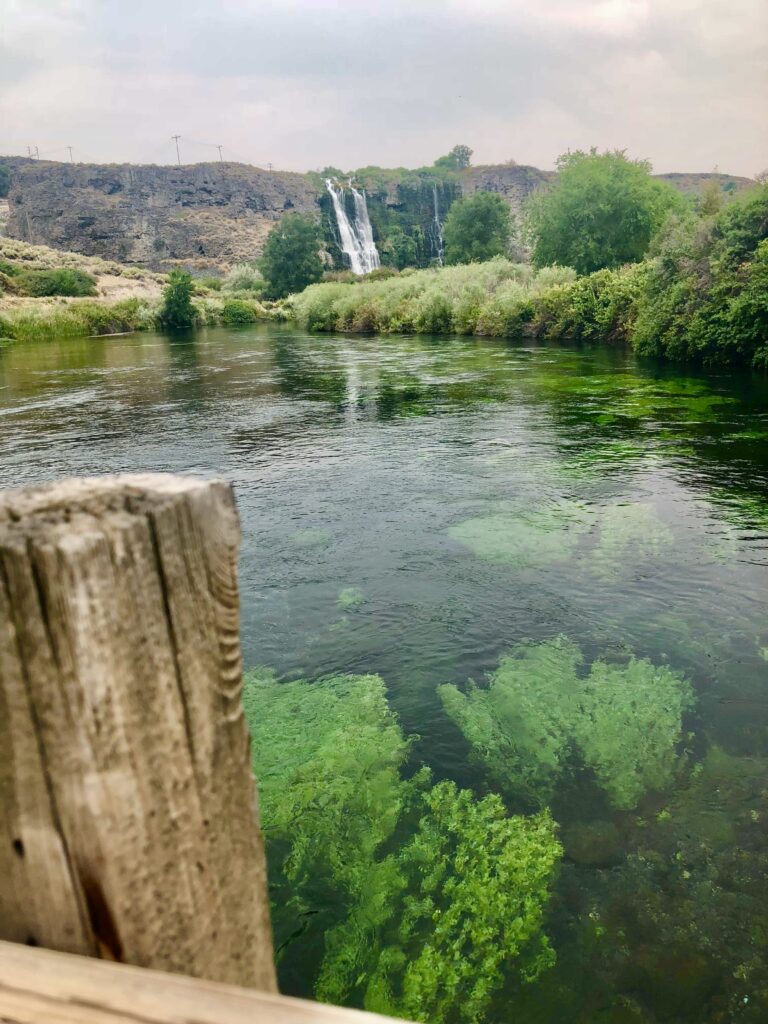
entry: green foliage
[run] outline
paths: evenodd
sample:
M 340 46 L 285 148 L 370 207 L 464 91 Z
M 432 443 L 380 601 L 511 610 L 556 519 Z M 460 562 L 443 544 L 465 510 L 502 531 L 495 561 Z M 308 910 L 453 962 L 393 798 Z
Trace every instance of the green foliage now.
M 578 693 L 577 670 L 582 661 L 581 651 L 570 640 L 562 637 L 539 644 L 529 643 L 520 645 L 502 659 L 486 687 L 470 682 L 465 693 L 452 685 L 439 686 L 438 693 L 449 716 L 455 721 L 471 745 L 475 759 L 485 767 L 494 781 L 505 790 L 541 806 L 550 798 L 570 756 L 572 725 L 578 714 Z
M 323 266 L 319 252 L 321 245 L 319 224 L 309 215 L 290 214 L 283 217 L 271 230 L 266 242 L 259 266 L 265 280 L 265 293 L 267 297 L 277 299 L 302 290 L 322 278 Z
M 647 789 L 664 789 L 671 782 L 676 765 L 675 747 L 679 739 L 682 714 L 693 705 L 693 693 L 688 682 L 667 667 L 652 665 L 650 661 L 631 658 L 626 666 L 617 666 L 598 661 L 593 664 L 589 677 L 581 683 L 580 712 L 573 720 L 573 735 L 585 762 L 594 772 L 599 784 L 606 792 L 613 806 L 622 809 L 633 809 Z
M 620 268 L 615 271 L 603 270 L 542 292 L 532 308 L 530 333 L 537 337 L 602 342 L 626 341 L 630 339 L 645 273 L 645 264 Z
M 418 247 L 417 242 L 413 236 L 406 233 L 399 227 L 391 231 L 390 235 L 381 245 L 381 256 L 398 269 L 418 265 Z
M 260 296 L 264 288 L 264 280 L 256 264 L 252 262 L 244 262 L 236 265 L 229 271 L 223 283 L 223 289 L 228 292 L 235 293 L 250 293 L 255 296 Z
M 437 1023 L 449 1020 L 483 1021 L 490 997 L 503 981 L 502 969 L 514 964 L 525 979 L 533 978 L 554 959 L 542 929 L 550 882 L 561 852 L 551 817 L 545 813 L 532 818 L 508 817 L 497 795 L 481 800 L 447 782 L 430 788 L 430 774 L 424 770 L 406 782 L 400 774 L 410 747 L 388 706 L 382 679 L 372 676 L 280 683 L 264 671 L 246 674 L 243 703 L 253 739 L 254 768 L 259 781 L 262 820 L 270 848 L 272 890 L 287 878 L 291 895 L 273 909 L 278 938 L 288 926 L 283 919 L 308 907 L 311 892 L 330 891 L 342 918 L 325 932 L 325 953 L 314 988 L 318 998 L 339 1003 L 362 1002 L 366 1007 Z
M 638 353 L 713 363 L 752 363 L 762 367 L 768 363 L 768 185 L 760 185 L 741 194 L 712 219 L 705 221 L 683 218 L 670 223 L 655 242 L 642 296 L 639 303 L 633 341 Z
M 605 268 L 613 268 L 642 259 L 654 234 L 671 211 L 684 209 L 684 201 L 672 187 L 652 179 L 648 162 L 629 160 L 622 151 L 599 153 L 594 149 L 587 153 L 578 151 L 559 157 L 557 179 L 549 189 L 535 196 L 530 203 L 528 220 L 533 239 L 533 258 L 536 265 L 543 266 L 555 263 L 572 267 L 583 275 Z
M 586 679 L 578 674 L 582 654 L 570 640 L 560 638 L 540 644 L 522 644 L 502 660 L 485 687 L 470 683 L 466 693 L 449 684 L 438 689 L 446 711 L 467 737 L 475 757 L 507 792 L 541 805 L 550 799 L 561 776 L 577 755 L 593 773 L 615 807 L 632 809 L 648 788 L 663 788 L 671 782 L 676 763 L 676 747 L 680 739 L 682 713 L 694 704 L 689 682 L 669 669 L 631 657 L 625 666 L 611 665 L 595 660 Z
M 398 866 L 408 882 L 405 896 L 392 921 L 397 925 L 396 942 L 377 954 L 365 998 L 366 1009 L 436 1024 L 450 1020 L 472 1023 L 484 1020 L 491 996 L 500 985 L 502 968 L 516 958 L 526 980 L 531 980 L 554 962 L 554 955 L 541 931 L 552 875 L 562 853 L 548 812 L 529 818 L 507 816 L 502 801 L 495 794 L 478 801 L 469 790 L 460 790 L 451 782 L 442 782 L 423 795 L 418 831 L 398 856 Z
M 60 268 L 49 270 L 20 270 L 15 277 L 15 284 L 20 293 L 35 297 L 55 296 L 88 297 L 97 295 L 95 278 L 81 270 L 70 268 Z
M 566 559 L 572 551 L 580 534 L 586 527 L 585 511 L 579 503 L 565 500 L 554 505 L 512 513 L 502 512 L 487 516 L 477 517 L 464 521 L 449 528 L 448 534 L 485 560 L 512 565 L 519 569 L 540 566 Z
M 561 283 L 574 281 L 575 275 L 571 269 L 547 268 L 536 274 L 530 266 L 511 263 L 501 257 L 484 263 L 406 272 L 386 280 L 371 280 L 370 274 L 354 283 L 330 282 L 312 286 L 292 300 L 294 315 L 301 324 L 311 330 L 332 330 L 423 333 L 454 332 L 496 335 L 516 335 L 534 316 L 533 298 Z
M 447 155 L 438 158 L 434 163 L 434 167 L 451 171 L 457 171 L 467 169 L 470 165 L 473 152 L 471 148 L 465 145 L 460 144 L 455 146 Z
M 254 769 L 259 782 L 262 817 L 268 840 L 288 844 L 280 868 L 291 883 L 290 903 L 275 912 L 300 913 L 311 885 L 331 884 L 348 918 L 327 933 L 326 942 L 331 963 L 321 974 L 318 993 L 327 1000 L 341 995 L 342 961 L 348 971 L 357 971 L 378 926 L 389 914 L 389 891 L 401 883 L 391 859 L 379 856 L 383 844 L 391 838 L 405 803 L 411 798 L 411 786 L 399 777 L 409 746 L 388 706 L 383 681 L 377 676 L 340 676 L 312 683 L 301 681 L 278 683 L 269 675 L 250 673 L 245 678 L 243 702 L 253 741 Z
M 0 164 L 0 199 L 5 197 L 9 194 L 11 179 L 11 172 L 9 167 L 4 164 Z
M 241 299 L 228 299 L 222 304 L 221 315 L 221 320 L 226 325 L 241 325 L 254 323 L 259 319 L 257 308 L 254 303 Z
M 658 517 L 653 507 L 646 504 L 617 504 L 607 508 L 603 514 L 598 541 L 589 558 L 589 569 L 598 576 L 608 579 L 617 579 L 655 562 L 667 555 L 672 547 L 674 539 L 671 531 Z
M 162 306 L 159 315 L 159 321 L 165 327 L 175 329 L 187 328 L 195 324 L 196 314 L 191 299 L 194 288 L 193 280 L 190 274 L 179 270 L 175 270 L 170 273 L 168 283 L 164 289 Z
M 511 210 L 508 204 L 500 194 L 489 192 L 478 192 L 452 204 L 443 226 L 446 262 L 450 264 L 480 262 L 507 254 L 511 238 L 513 226 Z
M 85 302 L 73 303 L 62 308 L 52 308 L 48 306 L 42 309 L 29 311 L 22 309 L 0 321 L 0 335 L 19 341 L 45 340 L 61 336 L 84 335 L 100 335 L 150 329 L 155 326 L 155 314 L 153 308 L 144 300 L 133 298 L 112 304 Z
M 338 596 L 337 601 L 338 606 L 344 609 L 348 609 L 360 606 L 365 603 L 366 599 L 365 595 L 358 587 L 346 587 L 341 590 Z
M 224 280 L 219 277 L 207 276 L 194 279 L 195 289 L 197 291 L 213 291 L 217 292 L 221 291 L 224 285 Z

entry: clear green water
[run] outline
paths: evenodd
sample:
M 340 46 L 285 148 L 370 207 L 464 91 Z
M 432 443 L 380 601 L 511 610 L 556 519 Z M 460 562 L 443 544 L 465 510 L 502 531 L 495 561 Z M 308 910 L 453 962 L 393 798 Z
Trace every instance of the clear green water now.
M 666 792 L 648 792 L 631 811 L 614 808 L 588 772 L 576 772 L 554 791 L 552 805 L 567 851 L 555 887 L 548 926 L 559 964 L 529 987 L 508 979 L 489 1019 L 500 1022 L 761 1021 L 768 1019 L 768 433 L 768 384 L 764 377 L 695 375 L 639 364 L 626 353 L 467 340 L 315 337 L 283 327 L 209 331 L 191 337 L 147 335 L 0 347 L 0 488 L 68 475 L 150 470 L 220 475 L 234 481 L 242 519 L 242 634 L 246 665 L 271 665 L 283 678 L 379 672 L 406 732 L 420 735 L 413 759 L 430 763 L 437 775 L 486 793 L 490 784 L 436 695 L 438 685 L 482 679 L 515 644 L 566 636 L 580 647 L 586 662 L 619 660 L 630 652 L 686 674 L 698 699 L 683 721 L 689 773 Z M 321 944 L 321 926 L 311 923 L 281 961 L 284 988 L 304 994 Z

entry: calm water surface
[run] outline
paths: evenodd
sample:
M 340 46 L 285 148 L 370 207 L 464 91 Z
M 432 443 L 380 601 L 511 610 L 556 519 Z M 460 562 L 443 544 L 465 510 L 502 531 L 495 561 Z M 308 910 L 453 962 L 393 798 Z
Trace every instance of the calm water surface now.
M 471 340 L 316 337 L 283 327 L 239 330 L 211 330 L 192 336 L 135 335 L 107 340 L 70 340 L 0 349 L 0 488 L 73 475 L 148 470 L 220 475 L 234 482 L 242 519 L 242 635 L 246 665 L 270 665 L 284 678 L 343 672 L 380 672 L 405 730 L 422 736 L 417 753 L 441 775 L 482 790 L 486 783 L 468 767 L 464 740 L 444 714 L 434 688 L 484 677 L 516 643 L 565 635 L 579 644 L 587 660 L 637 655 L 686 673 L 697 692 L 697 706 L 685 724 L 691 760 L 719 752 L 682 830 L 668 826 L 670 794 L 649 794 L 633 812 L 614 812 L 587 779 L 553 805 L 567 843 L 547 928 L 558 951 L 558 966 L 530 987 L 509 984 L 495 1010 L 495 1022 L 768 1021 L 768 887 L 766 883 L 768 722 L 768 386 L 764 378 L 723 374 L 695 376 L 638 363 L 625 353 Z M 497 549 L 493 525 L 516 519 L 530 524 L 534 512 L 572 539 L 559 550 Z M 284 984 L 299 991 L 307 967 L 287 950 Z M 595 821 L 611 824 L 608 846 L 580 841 Z M 338 595 L 354 586 L 365 601 L 345 609 Z

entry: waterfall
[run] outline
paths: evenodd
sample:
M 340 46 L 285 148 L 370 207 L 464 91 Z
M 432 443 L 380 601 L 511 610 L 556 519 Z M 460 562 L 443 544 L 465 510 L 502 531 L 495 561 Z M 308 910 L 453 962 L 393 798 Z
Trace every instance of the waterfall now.
M 440 265 L 442 266 L 444 262 L 444 244 L 442 228 L 442 224 L 440 220 L 438 200 L 437 184 L 435 183 L 433 186 L 434 222 L 437 247 L 437 258 Z
M 349 259 L 351 269 L 355 274 L 362 275 L 380 267 L 380 259 L 374 240 L 364 192 L 357 190 L 349 183 L 354 202 L 354 221 L 350 221 L 344 199 L 344 190 L 330 179 L 326 179 L 326 187 L 331 196 L 342 249 Z

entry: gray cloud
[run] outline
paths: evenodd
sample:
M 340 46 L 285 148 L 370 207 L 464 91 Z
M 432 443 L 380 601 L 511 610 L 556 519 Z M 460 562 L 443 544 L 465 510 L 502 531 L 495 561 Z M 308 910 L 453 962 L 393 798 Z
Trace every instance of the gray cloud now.
M 173 158 L 171 132 L 182 133 L 183 158 L 192 161 L 217 155 L 206 143 L 222 143 L 226 156 L 298 170 L 333 163 L 341 167 L 427 164 L 459 140 L 472 145 L 477 163 L 515 159 L 549 168 L 560 151 L 592 145 L 621 148 L 651 160 L 658 171 L 720 169 L 751 175 L 768 164 L 768 9 L 763 0 L 496 0 L 215 0 L 6 0 L 1 36 L 0 150 L 24 152 L 29 143 L 55 158 L 70 143 L 82 159 L 168 162 Z

